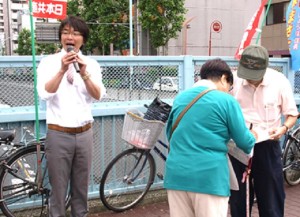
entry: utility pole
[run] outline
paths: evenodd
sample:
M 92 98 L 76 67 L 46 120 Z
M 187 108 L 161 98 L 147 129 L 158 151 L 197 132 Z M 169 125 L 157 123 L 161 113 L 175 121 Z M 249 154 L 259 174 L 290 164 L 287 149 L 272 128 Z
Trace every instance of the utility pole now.
M 5 38 L 6 38 L 10 40 L 5 40 L 5 45 L 6 55 L 12 55 L 12 35 L 11 28 L 12 30 L 11 23 L 11 18 L 10 1 L 8 0 L 4 0 L 3 3 L 3 12 L 7 12 L 4 15 L 3 20 L 4 18 L 4 26 Z
M 137 4 L 138 6 L 138 0 L 134 0 L 134 46 L 136 55 L 139 55 L 139 34 L 138 17 L 138 9 Z
M 187 31 L 190 27 L 189 23 L 195 18 L 197 17 L 195 16 L 193 17 L 192 17 L 188 19 L 185 20 L 182 25 L 183 34 L 182 35 L 182 55 L 187 55 Z
M 129 33 L 130 37 L 130 56 L 133 56 L 133 29 L 132 14 L 132 0 L 129 0 L 129 25 L 130 35 Z

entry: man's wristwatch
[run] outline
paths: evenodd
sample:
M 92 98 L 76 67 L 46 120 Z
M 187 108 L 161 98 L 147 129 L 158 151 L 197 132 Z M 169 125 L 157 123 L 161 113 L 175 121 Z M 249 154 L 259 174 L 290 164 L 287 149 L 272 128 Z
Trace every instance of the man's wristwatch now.
M 281 126 L 286 128 L 286 132 L 285 130 L 286 133 L 289 129 L 289 128 L 286 124 L 284 124 Z
M 90 74 L 87 72 L 85 72 L 85 75 L 81 76 L 84 81 L 85 81 L 90 78 L 91 74 Z

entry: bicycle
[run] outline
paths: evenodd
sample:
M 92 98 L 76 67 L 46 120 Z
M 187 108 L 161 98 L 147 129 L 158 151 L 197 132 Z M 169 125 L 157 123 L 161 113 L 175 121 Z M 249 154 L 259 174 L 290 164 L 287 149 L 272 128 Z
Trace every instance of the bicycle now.
M 282 149 L 283 149 L 282 157 L 283 167 L 284 178 L 287 183 L 292 186 L 296 185 L 300 183 L 300 125 L 297 125 L 299 126 L 293 128 L 293 130 L 289 130 L 286 135 L 284 140 Z M 298 119 L 300 118 L 300 114 L 299 112 Z
M 11 129 L 5 130 L 1 128 L 0 131 L 0 162 L 5 158 L 6 158 L 19 148 L 24 147 L 30 145 L 35 142 L 36 142 L 36 139 L 33 133 L 31 133 L 29 129 L 27 127 L 23 127 L 22 130 L 24 132 L 20 140 L 20 142 L 16 143 L 14 143 L 14 140 L 16 135 L 16 131 L 15 129 Z M 42 136 L 41 141 L 43 141 L 46 139 L 43 137 Z
M 31 140 L 28 144 L 27 142 L 12 143 L 15 131 L 11 131 L 5 131 L 5 135 L 0 133 L 2 140 L 7 142 L 18 148 L 11 148 L 5 154 L 0 157 L 0 207 L 4 215 L 8 217 L 35 216 L 47 216 L 48 208 L 48 200 L 51 189 L 46 168 L 47 166 L 45 156 L 44 137 L 39 143 L 35 140 Z M 66 197 L 66 210 L 70 204 L 70 190 Z M 40 145 L 40 150 L 38 153 L 37 149 Z M 40 170 L 37 164 L 41 165 Z M 38 177 L 42 177 L 39 182 Z
M 158 139 L 158 137 L 164 125 L 163 121 L 157 126 L 154 125 L 158 123 L 141 118 L 144 116 L 138 111 L 134 112 L 127 112 L 125 116 L 122 134 L 122 138 L 130 145 L 133 147 L 122 152 L 115 157 L 108 165 L 105 169 L 101 178 L 99 192 L 101 201 L 105 207 L 116 212 L 120 212 L 130 209 L 138 204 L 142 200 L 149 190 L 154 181 L 156 170 L 156 165 L 153 157 L 150 151 L 154 150 L 156 154 L 166 162 L 166 155 L 157 147 L 156 143 L 167 149 L 169 148 L 167 144 Z M 284 140 L 282 150 L 283 171 L 286 182 L 291 185 L 295 185 L 300 183 L 300 125 L 292 130 L 288 131 Z M 150 135 L 149 129 L 153 128 L 156 129 L 156 134 Z M 146 145 L 144 145 L 144 140 L 149 140 L 149 138 L 153 139 Z M 163 175 L 158 173 L 157 176 L 163 181 Z M 300 112 L 298 117 L 300 119 Z
M 156 174 L 156 164 L 150 150 L 153 150 L 162 159 L 166 162 L 166 156 L 164 153 L 156 144 L 161 145 L 166 150 L 168 150 L 169 146 L 158 138 L 160 135 L 165 124 L 164 122 L 156 120 L 148 120 L 138 111 L 130 111 L 125 114 L 124 125 L 123 124 L 122 138 L 127 143 L 133 147 L 122 152 L 115 157 L 108 165 L 104 171 L 100 183 L 100 198 L 105 207 L 113 211 L 118 212 L 124 211 L 130 209 L 138 204 L 148 192 L 155 179 L 155 173 L 159 179 L 163 180 L 163 176 L 160 172 Z

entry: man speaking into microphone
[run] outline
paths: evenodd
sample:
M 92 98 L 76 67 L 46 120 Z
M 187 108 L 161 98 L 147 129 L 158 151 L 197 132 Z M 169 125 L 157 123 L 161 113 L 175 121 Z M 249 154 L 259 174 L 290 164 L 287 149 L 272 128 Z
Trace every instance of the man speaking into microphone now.
M 37 69 L 38 75 L 38 81 L 37 86 L 39 95 L 41 99 L 46 100 L 47 105 L 46 120 L 48 129 L 45 144 L 47 163 L 49 178 L 52 189 L 50 193 L 49 203 L 50 207 L 49 213 L 49 217 L 66 216 L 65 205 L 66 194 L 70 182 L 71 196 L 71 216 L 82 217 L 87 216 L 88 210 L 87 206 L 89 178 L 92 158 L 93 140 L 93 132 L 92 127 L 93 117 L 91 111 L 91 105 L 94 100 L 98 100 L 104 95 L 106 91 L 102 81 L 101 69 L 98 63 L 93 59 L 82 54 L 81 50 L 82 46 L 86 43 L 89 35 L 89 30 L 85 21 L 78 17 L 72 16 L 68 16 L 61 24 L 59 28 L 59 37 L 62 48 L 60 52 L 46 57 L 42 59 Z

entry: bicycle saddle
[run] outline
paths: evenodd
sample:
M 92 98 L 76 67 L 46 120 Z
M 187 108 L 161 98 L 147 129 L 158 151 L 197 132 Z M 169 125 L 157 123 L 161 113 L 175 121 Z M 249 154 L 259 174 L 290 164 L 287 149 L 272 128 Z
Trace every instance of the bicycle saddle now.
M 13 140 L 15 137 L 16 132 L 15 129 L 10 129 L 12 130 L 0 130 L 0 142 L 9 142 L 13 141 Z

